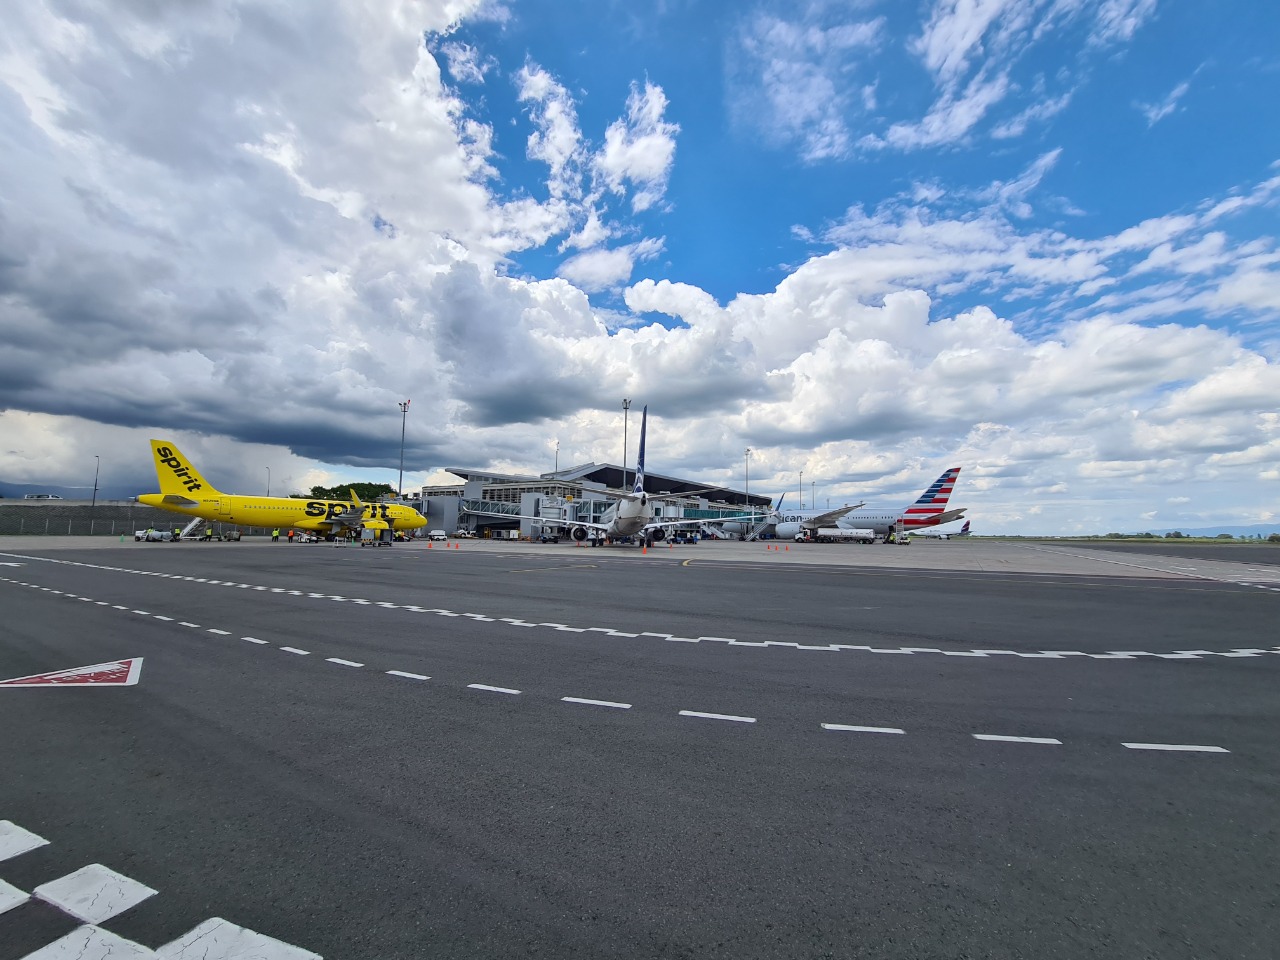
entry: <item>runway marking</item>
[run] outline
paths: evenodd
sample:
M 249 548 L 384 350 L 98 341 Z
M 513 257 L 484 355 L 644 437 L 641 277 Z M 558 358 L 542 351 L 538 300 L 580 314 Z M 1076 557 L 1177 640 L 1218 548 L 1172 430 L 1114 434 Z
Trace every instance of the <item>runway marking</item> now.
M 92 864 L 35 888 L 31 895 L 83 924 L 53 942 L 27 955 L 28 960 L 108 960 L 145 960 L 158 957 L 167 960 L 231 960 L 252 957 L 262 960 L 322 960 L 318 955 L 216 917 L 204 921 L 175 940 L 153 951 L 98 926 L 157 894 L 157 890 L 99 864 Z M 29 901 L 29 895 L 0 879 L 0 914 Z M 10 834 L 34 835 L 6 821 L 0 821 L 0 842 Z M 15 922 L 31 919 L 19 915 Z M 48 842 L 38 837 L 40 846 Z
M 1230 751 L 1219 746 L 1205 745 L 1170 744 L 1130 742 L 1123 742 L 1123 746 L 1129 749 L 1139 750 L 1210 753 L 1230 753 Z
M 1104 654 L 1071 653 L 1076 656 L 1131 659 L 1138 656 L 1194 658 L 1206 655 L 1257 657 L 1266 654 L 1280 654 L 1280 646 L 1272 648 L 1243 648 L 1217 653 L 1202 650 L 1182 651 L 1171 654 L 1152 654 L 1139 651 L 1114 651 Z M 1128 749 L 1170 752 L 1231 753 L 1222 746 L 1207 745 L 1121 742 Z M 984 734 L 969 734 L 975 740 L 1062 746 L 1062 741 L 1056 738 Z M 827 731 L 903 735 L 904 729 L 821 722 L 820 728 Z M 680 709 L 679 715 L 685 717 L 754 724 L 757 718 Z M 14 827 L 6 821 L 0 821 L 0 860 L 17 854 L 5 851 L 14 849 Z M 617 709 L 632 709 L 632 704 L 566 696 L 559 699 L 563 702 Z M 467 685 L 468 689 L 519 696 L 522 690 L 474 683 Z M 963 652 L 949 652 L 955 655 L 1024 655 L 1007 649 Z M 427 675 L 388 669 L 384 674 L 420 681 L 432 679 Z M 363 663 L 330 656 L 325 661 L 355 668 L 364 667 Z M 0 576 L 0 581 L 41 590 L 48 588 Z M 911 654 L 937 652 L 935 648 L 899 648 L 899 652 Z M 282 651 L 301 656 L 311 655 L 311 651 L 281 645 Z M 268 645 L 268 641 L 245 635 L 242 640 L 258 645 Z M 651 632 L 626 636 L 650 636 L 671 639 L 685 639 Z M 616 635 L 606 628 L 570 628 L 580 632 L 601 630 Z M 523 626 L 560 626 L 546 623 L 536 624 L 516 621 Z M 209 627 L 209 633 L 229 635 L 227 631 Z M 717 641 L 737 642 L 724 638 L 699 638 Z M 1045 652 L 1051 655 L 1070 655 L 1066 652 Z M 115 605 L 116 609 L 129 612 L 129 607 Z M 145 614 L 163 620 L 171 619 L 159 615 Z M 0 884 L 0 896 L 5 895 L 4 887 Z M 876 648 L 862 647 L 873 652 Z M 804 645 L 793 645 L 805 650 Z M 197 626 L 181 622 L 186 626 Z
M 172 622 L 174 618 L 161 615 L 154 615 L 155 619 L 167 622 Z
M 212 634 L 225 636 L 231 633 L 228 631 L 215 628 L 208 628 L 207 632 Z
M 179 621 L 179 625 L 189 628 L 198 628 L 201 626 L 195 623 L 184 621 Z
M 48 840 L 19 826 L 8 820 L 0 820 L 0 862 L 49 844 Z
M 681 710 L 678 715 L 693 718 L 711 719 L 743 723 L 757 723 L 756 718 L 685 710 Z
M 984 659 L 994 657 L 1012 657 L 1037 660 L 1061 660 L 1074 657 L 1098 660 L 1135 660 L 1139 658 L 1174 660 L 1196 660 L 1213 657 L 1238 658 L 1280 654 L 1280 645 L 1273 648 L 1237 648 L 1223 651 L 1203 650 L 1160 652 L 1134 650 L 1095 652 L 1072 650 L 1021 651 L 1006 649 L 945 650 L 931 647 L 881 647 L 857 644 L 807 644 L 782 640 L 746 640 L 728 637 L 706 636 L 686 637 L 658 631 L 634 632 L 599 626 L 582 627 L 555 622 L 539 622 L 510 617 L 495 617 L 480 613 L 464 613 L 441 608 L 427 608 L 413 604 L 402 604 L 280 588 L 270 588 L 274 593 L 374 606 L 387 610 L 396 610 L 452 618 L 466 618 L 478 623 L 501 623 L 528 629 L 540 628 L 575 633 L 597 633 L 608 637 L 628 639 L 651 638 L 674 643 L 717 643 L 729 646 L 788 649 L 800 651 L 839 652 L 903 655 L 927 655 Z M 143 573 L 119 568 L 44 558 L 30 558 L 52 563 L 129 573 Z M 36 585 L 0 577 L 0 581 L 29 586 Z M 114 604 L 115 610 L 129 608 Z M 140 615 L 150 615 L 146 611 L 136 610 Z M 74 594 L 62 594 L 74 598 Z
M 91 864 L 60 878 L 38 886 L 32 891 L 34 896 L 87 923 L 99 924 L 120 914 L 157 893 L 154 889 L 99 864 Z
M 573 697 L 562 697 L 561 702 L 598 706 L 617 709 L 631 709 L 632 704 Z

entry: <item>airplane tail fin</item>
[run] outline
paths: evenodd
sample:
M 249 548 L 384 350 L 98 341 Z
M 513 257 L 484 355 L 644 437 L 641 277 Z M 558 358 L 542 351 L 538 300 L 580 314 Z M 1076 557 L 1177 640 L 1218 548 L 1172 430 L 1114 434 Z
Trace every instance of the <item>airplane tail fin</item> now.
M 219 495 L 219 491 L 206 481 L 192 464 L 171 441 L 153 439 L 150 441 L 161 494 L 168 496 L 176 496 L 190 499 L 193 494 L 199 494 L 206 497 Z
M 645 478 L 644 471 L 646 433 L 647 419 L 647 404 L 642 411 L 642 421 L 639 444 L 636 473 L 632 493 L 636 495 L 644 494 L 644 482 Z
M 966 520 L 961 529 L 958 535 L 961 536 L 968 536 L 970 533 L 970 521 Z
M 903 520 L 913 525 L 924 525 L 939 522 L 937 518 L 943 513 L 961 468 L 954 467 L 947 470 L 911 505 L 904 511 Z

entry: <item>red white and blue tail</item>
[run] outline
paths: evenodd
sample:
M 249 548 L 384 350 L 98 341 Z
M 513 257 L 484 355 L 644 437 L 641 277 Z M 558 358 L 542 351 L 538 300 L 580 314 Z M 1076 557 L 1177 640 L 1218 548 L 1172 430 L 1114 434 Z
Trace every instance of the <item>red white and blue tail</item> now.
M 941 522 L 949 498 L 961 468 L 954 467 L 947 470 L 911 505 L 904 511 L 902 521 L 906 527 L 918 527 L 934 525 Z

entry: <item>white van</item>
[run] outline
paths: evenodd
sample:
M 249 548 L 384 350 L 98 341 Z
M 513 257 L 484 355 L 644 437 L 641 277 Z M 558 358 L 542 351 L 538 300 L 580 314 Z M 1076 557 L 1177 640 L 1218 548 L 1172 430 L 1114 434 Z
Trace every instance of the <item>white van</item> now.
M 444 530 L 440 529 L 435 529 L 428 532 L 427 539 L 434 541 L 443 541 L 447 540 L 447 536 Z

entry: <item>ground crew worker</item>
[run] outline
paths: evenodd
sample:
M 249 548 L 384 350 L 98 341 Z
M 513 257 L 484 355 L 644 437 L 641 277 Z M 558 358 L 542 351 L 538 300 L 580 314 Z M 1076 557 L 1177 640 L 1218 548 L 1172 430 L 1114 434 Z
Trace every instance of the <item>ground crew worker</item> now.
M 287 534 L 288 542 L 292 544 L 294 542 L 295 532 L 292 528 L 289 529 Z
M 280 532 L 278 528 L 274 528 L 272 532 L 272 542 L 278 542 L 279 538 Z
M 203 539 L 207 541 L 211 541 L 213 536 L 213 532 L 211 527 L 207 527 Z

